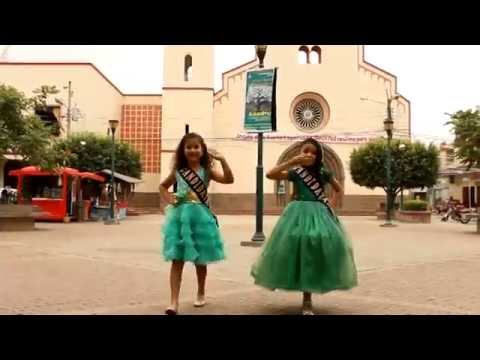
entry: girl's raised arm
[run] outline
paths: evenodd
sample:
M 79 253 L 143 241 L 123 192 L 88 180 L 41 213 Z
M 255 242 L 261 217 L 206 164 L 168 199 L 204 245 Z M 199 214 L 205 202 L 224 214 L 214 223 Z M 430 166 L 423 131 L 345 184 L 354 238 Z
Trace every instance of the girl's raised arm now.
M 232 184 L 234 181 L 234 177 L 232 172 L 224 156 L 219 153 L 215 151 L 211 151 L 210 154 L 213 158 L 219 161 L 220 161 L 222 167 L 223 173 L 223 174 L 219 173 L 217 170 L 213 169 L 210 170 L 210 178 L 215 181 L 219 183 L 226 184 Z
M 288 169 L 297 165 L 302 165 L 306 163 L 310 159 L 309 155 L 301 154 L 281 164 L 276 166 L 267 172 L 266 177 L 271 180 L 288 180 Z

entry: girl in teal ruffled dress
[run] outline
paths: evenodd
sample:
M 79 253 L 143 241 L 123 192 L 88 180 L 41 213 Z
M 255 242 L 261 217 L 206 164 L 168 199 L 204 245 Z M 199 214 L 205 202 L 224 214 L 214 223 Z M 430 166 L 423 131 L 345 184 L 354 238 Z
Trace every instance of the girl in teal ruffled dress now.
M 288 161 L 275 167 L 266 174 L 270 180 L 288 180 L 294 183 L 295 199 L 287 205 L 271 234 L 251 272 L 256 284 L 271 290 L 278 289 L 299 291 L 303 292 L 303 303 L 302 314 L 313 315 L 311 293 L 326 293 L 330 291 L 351 289 L 357 285 L 357 275 L 351 243 L 346 234 L 344 228 L 323 196 L 323 190 L 328 183 L 336 192 L 341 191 L 341 185 L 323 165 L 323 153 L 321 145 L 313 138 L 304 141 L 299 155 Z M 312 187 L 318 190 L 313 192 Z
M 234 180 L 232 172 L 226 160 L 221 154 L 214 152 L 209 153 L 202 137 L 194 132 L 183 137 L 176 151 L 174 168 L 170 174 L 160 185 L 160 194 L 163 200 L 168 203 L 165 213 L 165 221 L 162 230 L 164 236 L 163 243 L 163 253 L 165 260 L 172 262 L 170 274 L 171 300 L 166 312 L 167 315 L 174 315 L 178 314 L 180 288 L 184 262 L 191 262 L 195 264 L 198 283 L 197 297 L 194 306 L 200 307 L 205 305 L 205 285 L 207 273 L 207 264 L 223 260 L 225 258 L 223 240 L 220 234 L 216 218 L 210 209 L 204 196 L 210 180 L 225 184 L 232 184 Z M 212 165 L 213 159 L 220 161 L 224 173 L 214 170 Z M 167 191 L 176 182 L 178 191 L 174 194 Z M 196 179 L 185 177 L 185 169 L 190 174 L 197 175 Z M 202 193 L 203 185 L 206 190 Z

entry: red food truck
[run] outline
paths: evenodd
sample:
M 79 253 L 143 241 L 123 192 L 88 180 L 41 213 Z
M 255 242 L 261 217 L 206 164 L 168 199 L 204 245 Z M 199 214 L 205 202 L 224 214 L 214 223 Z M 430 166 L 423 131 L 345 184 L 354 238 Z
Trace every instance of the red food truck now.
M 90 194 L 86 197 L 86 201 L 83 200 L 84 192 L 91 188 L 91 182 L 95 182 L 100 183 L 104 182 L 104 178 L 96 174 L 85 172 L 81 172 L 75 169 L 66 167 L 50 171 L 46 171 L 34 166 L 28 166 L 21 169 L 9 171 L 9 175 L 18 177 L 17 200 L 19 204 L 31 204 L 37 207 L 39 211 L 34 216 L 35 220 L 39 220 L 62 221 L 67 222 L 71 219 L 78 219 L 85 216 L 80 213 L 80 209 L 89 206 Z

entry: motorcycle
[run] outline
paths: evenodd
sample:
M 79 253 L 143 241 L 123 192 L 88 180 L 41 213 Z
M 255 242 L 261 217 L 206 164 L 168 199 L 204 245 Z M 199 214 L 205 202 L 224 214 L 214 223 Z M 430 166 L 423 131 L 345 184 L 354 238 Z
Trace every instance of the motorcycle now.
M 468 210 L 463 210 L 463 211 L 458 207 L 454 206 L 450 206 L 445 214 L 441 219 L 442 222 L 446 222 L 451 217 L 454 221 L 459 222 L 463 224 L 468 224 L 472 218 L 476 216 L 476 215 L 471 214 Z

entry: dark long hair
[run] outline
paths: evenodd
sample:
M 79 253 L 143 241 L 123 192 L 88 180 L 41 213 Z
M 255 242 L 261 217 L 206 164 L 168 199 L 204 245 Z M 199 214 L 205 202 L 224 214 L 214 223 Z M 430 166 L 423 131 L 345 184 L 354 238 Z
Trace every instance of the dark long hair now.
M 308 138 L 301 142 L 300 149 L 305 145 L 309 144 L 313 145 L 316 149 L 316 153 L 317 155 L 314 163 L 310 166 L 304 166 L 317 180 L 318 181 L 323 184 L 325 182 L 323 178 L 324 165 L 323 160 L 324 155 L 322 145 L 318 141 L 313 138 Z
M 208 150 L 203 138 L 199 134 L 195 133 L 189 133 L 184 135 L 176 149 L 174 166 L 176 171 L 177 170 L 188 167 L 188 161 L 185 155 L 185 145 L 188 140 L 195 139 L 199 140 L 202 150 L 203 154 L 200 159 L 200 165 L 206 169 L 204 170 L 210 171 L 212 167 L 212 160 L 208 152 Z

